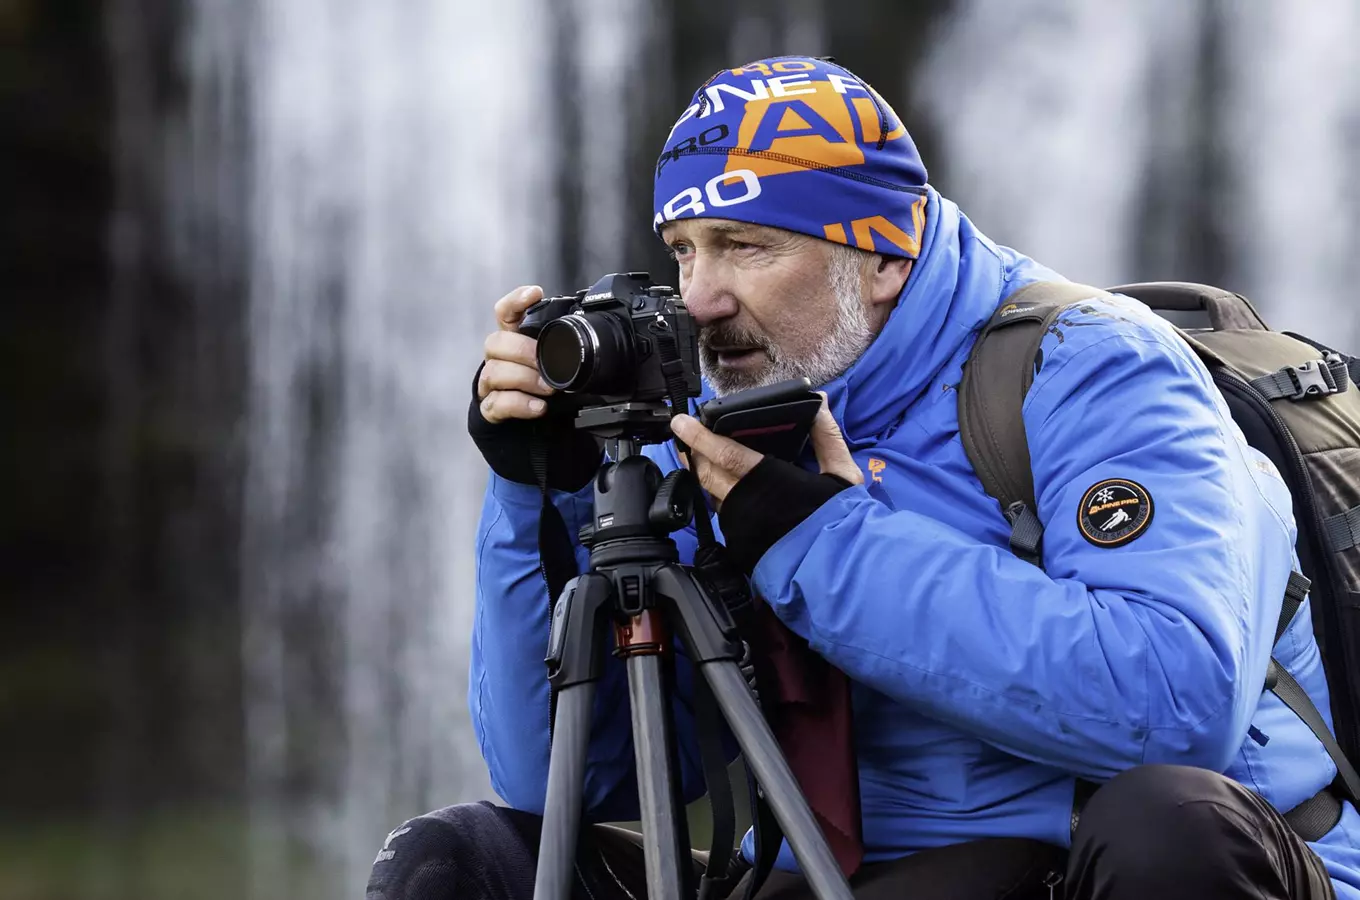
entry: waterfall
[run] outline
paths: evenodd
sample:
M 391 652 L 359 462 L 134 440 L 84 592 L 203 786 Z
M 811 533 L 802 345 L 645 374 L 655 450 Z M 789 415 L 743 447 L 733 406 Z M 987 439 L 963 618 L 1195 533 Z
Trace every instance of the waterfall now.
M 1004 5 L 968 0 L 946 22 L 909 85 L 940 136 L 940 161 L 949 193 L 988 235 L 1035 257 L 1075 279 L 1104 285 L 1139 280 L 1211 278 L 1254 299 L 1275 325 L 1360 348 L 1360 303 L 1351 297 L 1360 275 L 1360 167 L 1360 80 L 1347 65 L 1360 32 L 1360 8 L 1348 0 L 1331 0 L 1304 10 L 1280 3 L 1158 0 L 1135 4 L 1091 4 L 1075 0 L 1032 0 Z
M 1360 6 L 1351 0 L 1319 0 L 1306 8 L 1267 2 L 1224 4 L 1221 24 L 1232 46 L 1226 126 L 1235 161 L 1236 189 L 1224 213 L 1234 224 L 1246 289 L 1276 304 L 1276 326 L 1298 331 L 1352 353 L 1360 352 L 1360 300 L 1355 296 L 1360 280 L 1360 77 L 1354 65 L 1355 48 L 1360 40 Z
M 548 67 L 533 48 L 548 45 L 546 4 L 537 0 L 473 3 L 296 0 L 255 5 L 249 38 L 239 47 L 250 73 L 249 366 L 242 597 L 253 883 L 255 896 L 354 893 L 389 827 L 428 808 L 492 796 L 466 712 L 467 647 L 473 610 L 474 534 L 486 470 L 464 429 L 469 389 L 496 297 L 526 280 L 550 284 L 555 208 L 548 128 L 555 96 Z M 300 853 L 314 862 L 309 876 L 294 863 Z
M 492 796 L 466 711 L 467 650 L 475 579 L 474 538 L 486 468 L 465 434 L 468 392 L 496 297 L 524 282 L 567 291 L 576 276 L 641 266 L 623 255 L 650 223 L 631 206 L 660 140 L 643 126 L 669 127 L 672 79 L 708 76 L 708 48 L 687 48 L 657 26 L 679 16 L 731 25 L 711 42 L 736 64 L 770 51 L 834 52 L 856 70 L 871 62 L 842 51 L 822 0 L 799 0 L 772 14 L 648 0 L 506 0 L 493 4 L 454 0 L 182 0 L 187 21 L 177 50 L 189 113 L 158 141 L 124 147 L 120 166 L 133 171 L 142 152 L 164 153 L 167 254 L 213 297 L 244 295 L 245 415 L 239 426 L 244 484 L 240 547 L 216 548 L 239 559 L 252 897 L 355 895 L 388 828 L 428 808 Z M 919 59 L 903 67 L 911 98 L 893 97 L 903 113 L 919 108 L 935 142 L 932 177 L 990 235 L 1084 282 L 1209 277 L 1255 298 L 1272 321 L 1360 351 L 1360 305 L 1349 293 L 1360 278 L 1360 79 L 1346 67 L 1360 32 L 1355 0 L 1314 0 L 1309 15 L 1266 0 L 1150 0 L 1134 4 L 1091 4 L 1081 0 L 955 1 Z M 220 355 L 197 353 L 184 398 L 212 396 Z M 114 324 L 137 313 L 131 287 L 116 290 Z M 135 250 L 120 211 L 113 246 L 123 256 Z M 201 308 L 194 316 L 209 332 L 220 318 Z M 152 88 L 123 83 L 136 97 Z
M 944 23 L 911 87 L 939 135 L 939 159 L 925 161 L 944 175 L 948 193 L 988 236 L 1034 257 L 1074 279 L 1102 285 L 1137 279 L 1133 256 L 1139 204 L 1148 187 L 1143 176 L 1157 147 L 1150 94 L 1157 77 L 1182 87 L 1193 72 L 1194 10 L 1182 0 L 1155 0 L 1134 4 L 1092 4 L 1074 0 L 1033 0 L 1023 3 L 964 2 Z

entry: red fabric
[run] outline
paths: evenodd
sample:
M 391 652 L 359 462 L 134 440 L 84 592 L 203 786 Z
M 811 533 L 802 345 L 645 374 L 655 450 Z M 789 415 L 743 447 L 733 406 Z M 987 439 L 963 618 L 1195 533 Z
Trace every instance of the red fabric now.
M 761 707 L 838 863 L 847 878 L 857 870 L 864 856 L 858 772 L 854 746 L 849 677 L 810 649 L 806 642 L 787 628 L 765 603 L 758 603 L 749 631 L 755 658 L 764 675 L 761 693 Z M 774 685 L 778 695 L 770 697 L 766 685 Z

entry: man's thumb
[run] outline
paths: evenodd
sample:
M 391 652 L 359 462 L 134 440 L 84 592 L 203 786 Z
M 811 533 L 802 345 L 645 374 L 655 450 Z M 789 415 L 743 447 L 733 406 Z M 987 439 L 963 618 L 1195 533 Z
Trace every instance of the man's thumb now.
M 863 483 L 863 475 L 848 448 L 839 427 L 824 397 L 823 403 L 816 416 L 811 432 L 813 448 L 822 473 L 836 475 L 853 484 Z

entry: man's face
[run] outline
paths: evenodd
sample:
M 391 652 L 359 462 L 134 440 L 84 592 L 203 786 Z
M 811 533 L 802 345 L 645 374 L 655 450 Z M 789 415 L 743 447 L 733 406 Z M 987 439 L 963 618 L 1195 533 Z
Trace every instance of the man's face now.
M 662 233 L 679 266 L 679 288 L 698 325 L 702 373 L 720 396 L 801 376 L 820 386 L 844 372 L 873 340 L 874 332 L 864 300 L 866 254 L 793 232 L 728 220 L 695 218 L 665 224 Z

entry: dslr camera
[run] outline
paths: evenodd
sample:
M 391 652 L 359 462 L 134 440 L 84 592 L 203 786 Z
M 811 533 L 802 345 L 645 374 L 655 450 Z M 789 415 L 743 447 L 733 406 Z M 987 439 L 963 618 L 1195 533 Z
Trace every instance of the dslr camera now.
M 678 293 L 668 286 L 654 284 L 647 273 L 631 272 L 606 275 L 589 288 L 568 296 L 546 298 L 527 310 L 518 331 L 537 340 L 537 368 L 545 382 L 564 395 L 576 409 L 599 412 L 578 417 L 578 428 L 613 419 L 645 423 L 669 421 L 663 402 L 670 398 L 682 402 L 701 394 L 697 327 Z

